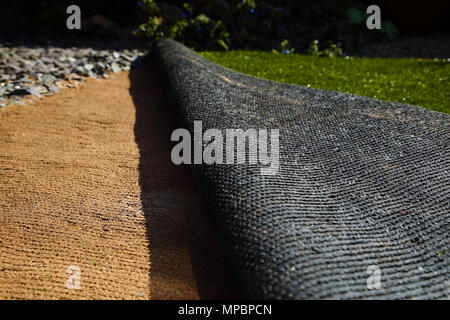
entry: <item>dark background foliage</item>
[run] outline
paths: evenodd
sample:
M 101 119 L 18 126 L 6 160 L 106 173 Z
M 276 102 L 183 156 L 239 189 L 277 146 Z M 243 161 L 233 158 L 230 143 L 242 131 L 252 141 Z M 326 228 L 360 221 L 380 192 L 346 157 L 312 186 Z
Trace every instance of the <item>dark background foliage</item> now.
M 32 35 L 63 35 L 69 37 L 92 35 L 110 35 L 122 37 L 133 34 L 146 41 L 169 36 L 197 49 L 235 49 L 235 48 L 285 51 L 307 51 L 317 39 L 317 51 L 338 47 L 345 51 L 355 51 L 363 45 L 375 41 L 385 41 L 403 33 L 417 32 L 450 31 L 448 26 L 450 7 L 450 1 L 432 0 L 424 1 L 364 0 L 302 0 L 294 1 L 272 0 L 167 0 L 163 1 L 145 0 L 65 0 L 19 1 L 3 0 L 0 4 L 0 28 L 3 33 L 16 33 Z M 368 30 L 365 26 L 365 10 L 369 4 L 377 4 L 381 7 L 383 30 Z M 66 9 L 69 4 L 76 4 L 81 7 L 83 22 L 81 31 L 74 32 L 66 29 L 65 24 L 67 16 Z M 364 19 L 354 19 L 360 14 Z

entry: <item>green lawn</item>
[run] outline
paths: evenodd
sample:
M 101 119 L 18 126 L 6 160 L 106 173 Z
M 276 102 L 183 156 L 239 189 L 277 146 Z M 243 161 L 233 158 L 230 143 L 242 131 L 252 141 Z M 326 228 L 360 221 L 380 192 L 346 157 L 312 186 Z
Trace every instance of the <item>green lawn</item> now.
M 308 56 L 295 54 L 283 55 L 269 52 L 249 51 L 230 51 L 228 52 L 199 52 L 203 56 L 224 66 L 244 73 L 268 79 L 322 89 L 327 89 L 351 93 L 378 99 L 407 103 L 442 112 L 450 113 L 450 61 L 446 60 L 407 59 L 387 58 L 329 58 Z

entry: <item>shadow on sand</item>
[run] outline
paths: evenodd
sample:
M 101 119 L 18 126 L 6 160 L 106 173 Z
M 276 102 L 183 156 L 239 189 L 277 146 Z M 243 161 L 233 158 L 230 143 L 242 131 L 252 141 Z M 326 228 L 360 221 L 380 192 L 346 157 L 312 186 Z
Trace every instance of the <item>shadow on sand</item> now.
M 202 299 L 223 299 L 236 298 L 236 291 L 232 285 L 232 281 L 217 243 L 214 230 L 206 215 L 200 194 L 194 183 L 191 168 L 187 166 L 175 166 L 171 161 L 170 154 L 173 144 L 169 138 L 176 125 L 168 97 L 164 90 L 156 67 L 146 63 L 130 71 L 130 91 L 136 110 L 136 121 L 134 129 L 135 138 L 140 152 L 139 169 L 139 182 L 141 189 L 141 202 L 146 219 L 150 256 L 150 299 L 189 299 L 198 297 Z

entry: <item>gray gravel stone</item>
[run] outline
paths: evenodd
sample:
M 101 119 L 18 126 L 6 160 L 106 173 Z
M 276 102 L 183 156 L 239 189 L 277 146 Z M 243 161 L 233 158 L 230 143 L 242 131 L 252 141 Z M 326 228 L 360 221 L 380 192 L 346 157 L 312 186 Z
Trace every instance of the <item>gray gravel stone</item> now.
M 56 82 L 69 79 L 78 81 L 82 81 L 84 77 L 107 78 L 109 73 L 117 73 L 123 70 L 128 70 L 148 52 L 142 49 L 123 49 L 110 50 L 87 48 L 78 48 L 74 47 L 68 48 L 55 46 L 37 47 L 15 46 L 0 43 L 0 104 L 4 106 L 17 99 L 30 94 L 40 98 L 44 95 L 59 92 Z
M 121 71 L 121 69 L 117 63 L 113 62 L 111 66 L 111 69 L 113 73 L 117 73 Z
M 50 74 L 47 74 L 42 77 L 40 82 L 43 83 L 48 83 L 48 82 L 52 83 L 56 81 L 56 77 Z

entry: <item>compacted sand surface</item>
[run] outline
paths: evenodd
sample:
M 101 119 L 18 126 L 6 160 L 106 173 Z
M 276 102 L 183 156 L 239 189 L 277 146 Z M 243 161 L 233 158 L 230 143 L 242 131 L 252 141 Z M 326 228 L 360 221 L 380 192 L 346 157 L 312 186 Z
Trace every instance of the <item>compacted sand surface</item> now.
M 10 106 L 0 109 L 0 299 L 168 299 L 227 298 L 233 296 L 229 278 L 210 224 L 206 217 L 199 193 L 195 187 L 188 167 L 176 166 L 170 162 L 170 135 L 174 127 L 168 104 L 150 65 L 143 65 L 138 69 L 113 75 L 107 80 L 88 79 L 79 89 L 65 89 L 61 93 L 24 106 Z M 80 280 L 78 289 L 74 287 L 77 274 Z

